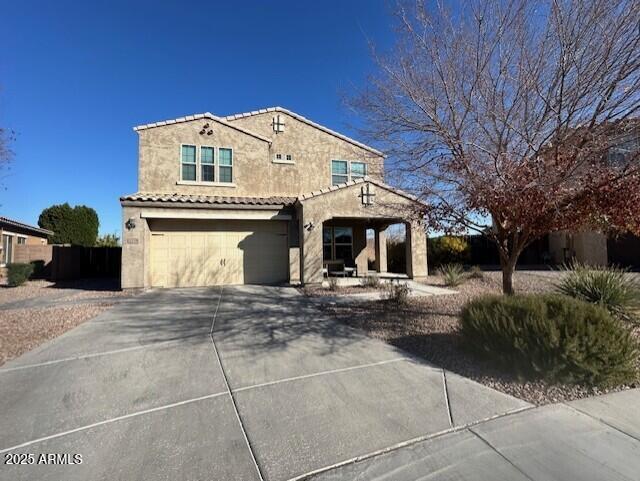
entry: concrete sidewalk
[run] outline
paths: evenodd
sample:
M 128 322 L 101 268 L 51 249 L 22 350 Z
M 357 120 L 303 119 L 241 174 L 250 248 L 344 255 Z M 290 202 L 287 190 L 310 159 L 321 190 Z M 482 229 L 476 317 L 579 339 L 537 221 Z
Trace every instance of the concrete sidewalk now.
M 351 462 L 307 478 L 315 481 L 360 480 L 385 480 L 402 481 L 417 480 L 498 481 L 525 480 L 590 481 L 615 480 L 636 481 L 640 479 L 640 389 L 628 391 L 556 405 L 549 405 L 474 424 L 464 429 L 439 436 L 357 462 Z
M 345 294 L 341 294 L 330 296 L 320 296 L 313 298 L 316 303 L 347 304 L 357 302 L 366 302 L 382 300 L 384 297 L 384 289 L 370 292 Z M 405 284 L 409 287 L 409 297 L 424 297 L 446 295 L 457 294 L 457 291 L 445 288 L 427 285 L 411 280 L 397 279 L 399 280 L 389 280 L 385 279 L 380 282 L 384 284 L 394 283 Z

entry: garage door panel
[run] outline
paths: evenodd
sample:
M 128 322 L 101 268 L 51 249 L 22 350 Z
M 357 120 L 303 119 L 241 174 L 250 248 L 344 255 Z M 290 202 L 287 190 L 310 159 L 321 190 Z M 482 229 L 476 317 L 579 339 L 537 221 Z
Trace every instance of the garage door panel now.
M 215 222 L 205 221 L 189 224 L 191 231 L 181 231 L 177 228 L 185 228 L 185 222 L 172 222 L 164 220 L 160 223 L 152 225 L 151 260 L 151 281 L 154 286 L 178 287 L 252 283 L 272 283 L 283 282 L 288 279 L 288 256 L 286 223 L 279 221 L 233 221 Z M 163 231 L 157 232 L 160 227 Z

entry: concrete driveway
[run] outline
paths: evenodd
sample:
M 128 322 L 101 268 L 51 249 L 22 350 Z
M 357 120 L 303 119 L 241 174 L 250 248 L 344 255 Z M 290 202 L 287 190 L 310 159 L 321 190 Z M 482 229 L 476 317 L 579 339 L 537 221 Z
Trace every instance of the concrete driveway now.
M 37 462 L 41 453 L 82 454 L 82 464 L 1 466 L 0 479 L 85 480 L 111 479 L 134 480 L 289 480 L 392 449 L 492 417 L 529 408 L 528 404 L 409 357 L 405 353 L 327 318 L 293 288 L 246 286 L 228 288 L 157 290 L 125 301 L 106 313 L 0 368 L 0 453 L 33 453 Z

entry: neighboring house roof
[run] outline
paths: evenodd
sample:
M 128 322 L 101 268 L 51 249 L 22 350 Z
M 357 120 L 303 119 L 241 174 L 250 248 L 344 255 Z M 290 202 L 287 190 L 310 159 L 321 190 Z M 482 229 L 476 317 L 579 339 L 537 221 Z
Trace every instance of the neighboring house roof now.
M 151 202 L 172 203 L 214 204 L 219 205 L 238 205 L 265 206 L 292 205 L 296 202 L 296 197 L 282 197 L 278 196 L 266 197 L 239 197 L 217 196 L 173 194 L 136 193 L 119 198 L 123 201 Z
M 136 132 L 147 129 L 163 126 L 187 122 L 200 119 L 208 119 L 222 124 L 268 143 L 271 143 L 271 139 L 260 135 L 237 125 L 234 125 L 224 119 L 214 115 L 209 112 L 204 112 L 206 113 L 190 115 L 183 117 L 163 121 L 140 125 L 133 128 Z
M 372 184 L 400 196 L 421 204 L 425 205 L 424 202 L 415 196 L 396 188 L 382 182 L 365 177 L 339 184 L 312 192 L 308 194 L 304 194 L 298 197 L 298 200 L 303 201 L 349 187 L 359 184 L 368 183 Z
M 242 205 L 255 206 L 289 206 L 295 204 L 296 201 L 303 201 L 349 187 L 360 184 L 369 183 L 408 199 L 421 204 L 425 204 L 416 197 L 401 190 L 390 186 L 382 182 L 366 178 L 362 178 L 336 185 L 296 197 L 285 197 L 281 196 L 263 197 L 237 197 L 217 196 L 159 193 L 146 193 L 142 192 L 120 197 L 121 202 L 131 201 L 136 202 L 152 202 L 186 204 Z
M 384 154 L 378 150 L 328 128 L 312 121 L 303 116 L 282 107 L 277 106 L 249 112 L 234 114 L 224 117 L 224 119 L 231 122 L 240 118 L 244 118 L 266 113 L 274 112 L 278 112 L 286 114 L 300 121 L 338 138 L 357 146 L 377 155 L 384 156 Z
M 9 226 L 23 229 L 34 233 L 39 234 L 46 236 L 55 234 L 54 232 L 49 230 L 27 224 L 5 217 L 0 216 L 0 225 L 5 224 Z

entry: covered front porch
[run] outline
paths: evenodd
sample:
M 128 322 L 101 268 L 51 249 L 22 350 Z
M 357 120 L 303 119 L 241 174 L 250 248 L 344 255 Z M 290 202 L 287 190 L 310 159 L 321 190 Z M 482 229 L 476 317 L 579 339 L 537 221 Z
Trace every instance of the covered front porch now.
M 411 279 L 427 277 L 427 249 L 425 228 L 419 216 L 419 201 L 404 193 L 378 182 L 361 180 L 301 197 L 297 206 L 297 217 L 299 228 L 300 252 L 289 256 L 299 267 L 300 282 L 304 284 L 321 284 L 326 277 L 357 278 L 374 273 L 381 275 L 388 272 L 386 230 L 390 225 L 399 224 L 404 225 L 405 251 L 405 272 L 395 272 Z M 367 237 L 371 240 L 368 248 Z
M 356 279 L 365 277 L 372 274 L 383 275 L 388 274 L 387 253 L 387 229 L 392 225 L 403 225 L 402 220 L 393 218 L 384 219 L 354 218 L 348 218 L 334 217 L 323 222 L 323 251 L 322 256 L 324 277 L 335 277 Z M 404 272 L 393 273 L 394 276 L 408 277 L 405 268 Z M 410 257 L 410 252 L 405 252 L 405 258 Z M 408 250 L 409 243 L 405 243 L 405 251 Z

